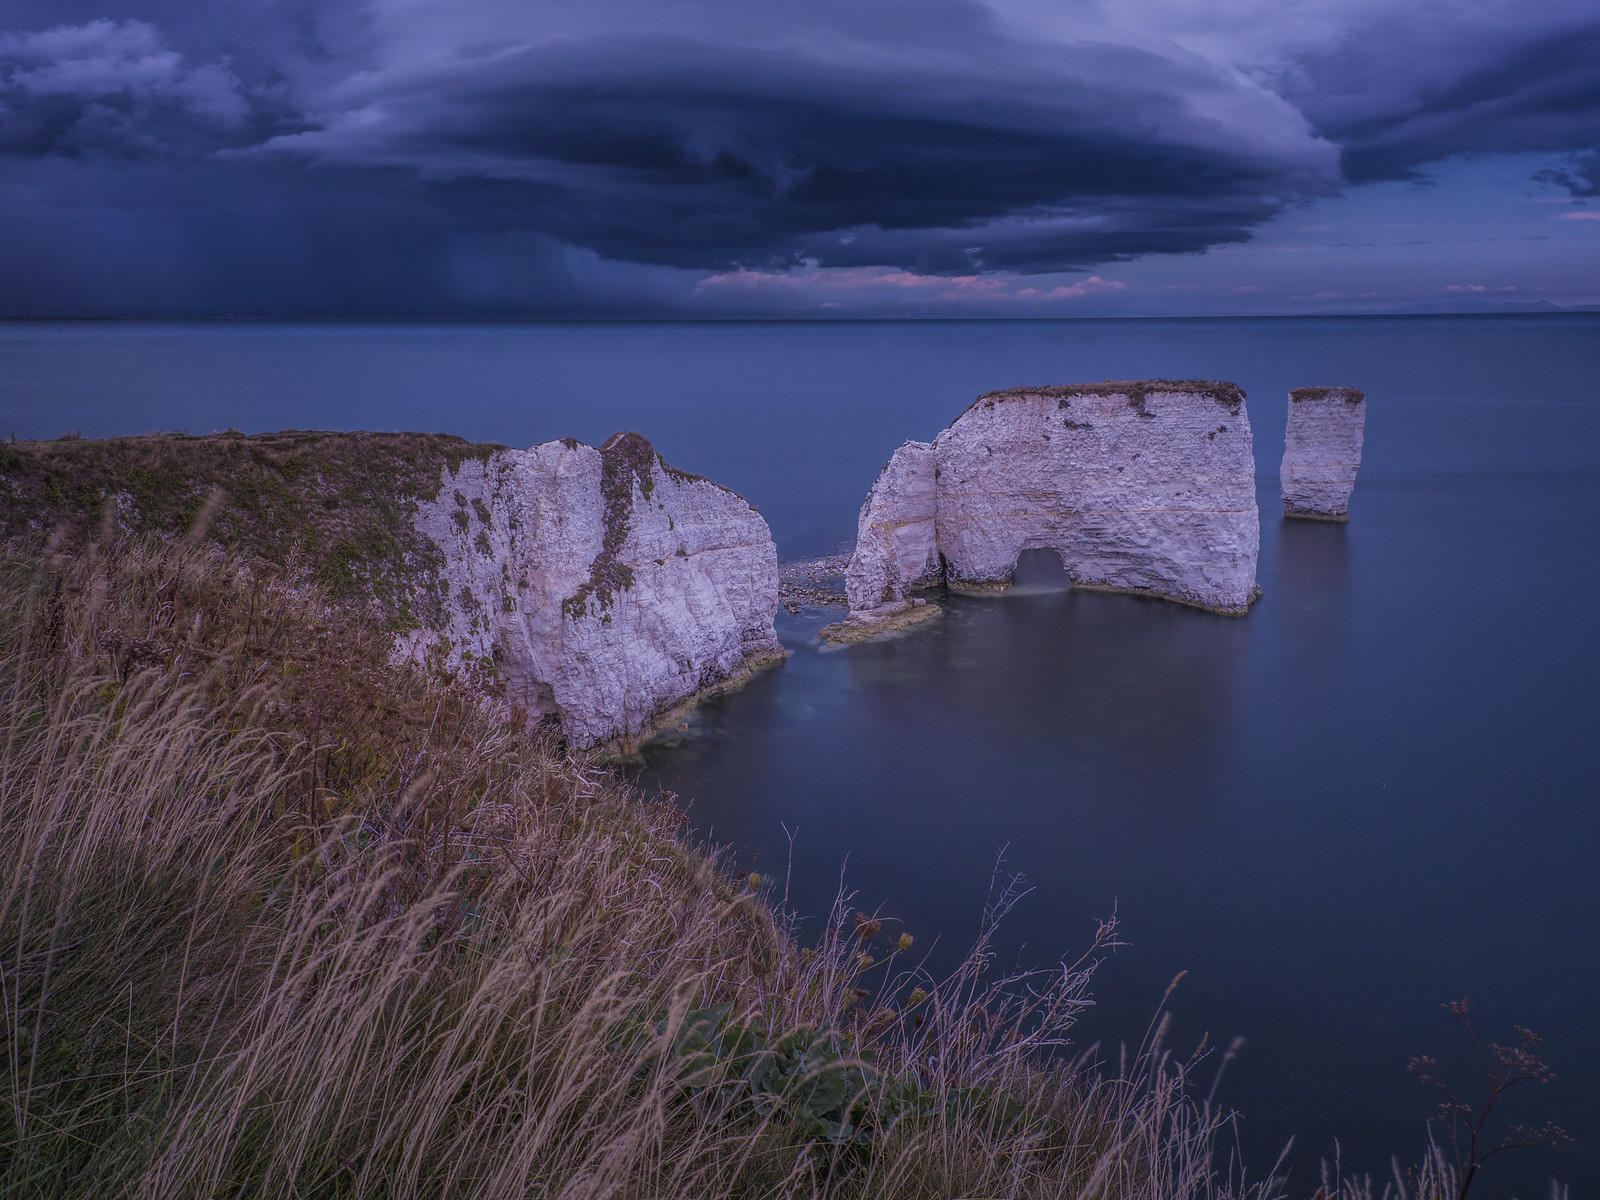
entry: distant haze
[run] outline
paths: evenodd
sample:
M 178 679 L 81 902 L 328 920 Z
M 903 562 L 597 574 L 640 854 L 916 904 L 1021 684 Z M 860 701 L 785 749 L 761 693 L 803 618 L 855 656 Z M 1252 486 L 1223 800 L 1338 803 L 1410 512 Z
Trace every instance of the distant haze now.
M 5 0 L 0 6 L 0 316 L 1064 315 L 1418 309 L 1600 303 L 1600 11 L 1591 0 L 1251 0 L 1046 3 L 1041 0 L 254 0 Z

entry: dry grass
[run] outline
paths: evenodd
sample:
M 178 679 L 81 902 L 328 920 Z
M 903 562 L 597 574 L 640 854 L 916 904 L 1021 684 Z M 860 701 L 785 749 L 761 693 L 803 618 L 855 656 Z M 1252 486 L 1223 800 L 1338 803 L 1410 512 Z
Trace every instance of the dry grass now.
M 415 501 L 437 496 L 444 471 L 504 448 L 441 434 L 291 431 L 246 436 L 235 431 L 198 437 L 178 434 L 0 443 L 0 536 L 41 534 L 65 525 L 66 543 L 79 547 L 105 518 L 129 532 L 183 536 L 202 524 L 205 537 L 239 557 L 309 567 L 328 593 L 348 607 L 373 606 L 394 629 L 437 625 L 441 619 L 438 548 L 414 528 Z
M 876 923 L 839 910 L 818 945 L 801 948 L 762 897 L 682 836 L 681 813 L 628 792 L 612 776 L 518 736 L 514 718 L 459 686 L 384 664 L 382 632 L 334 615 L 306 582 L 193 545 L 107 540 L 69 556 L 35 545 L 0 553 L 0 950 L 4 1051 L 0 1064 L 0 1193 L 19 1196 L 324 1197 L 920 1198 L 1272 1198 L 1282 1189 L 1221 1177 L 1212 1150 L 1227 1121 L 1189 1093 L 1186 1066 L 1152 1043 L 1114 1072 L 1059 1053 L 1087 994 L 1089 961 L 1030 976 L 995 980 L 986 938 L 954 977 L 936 983 L 911 972 Z

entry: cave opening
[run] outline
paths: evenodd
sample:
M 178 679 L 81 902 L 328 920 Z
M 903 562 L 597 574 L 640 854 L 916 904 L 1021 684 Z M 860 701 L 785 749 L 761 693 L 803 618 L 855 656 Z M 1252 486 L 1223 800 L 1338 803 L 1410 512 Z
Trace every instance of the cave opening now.
M 1024 549 L 1019 555 L 1012 574 L 1011 591 L 1029 593 L 1056 592 L 1070 590 L 1072 583 L 1058 551 L 1048 547 Z

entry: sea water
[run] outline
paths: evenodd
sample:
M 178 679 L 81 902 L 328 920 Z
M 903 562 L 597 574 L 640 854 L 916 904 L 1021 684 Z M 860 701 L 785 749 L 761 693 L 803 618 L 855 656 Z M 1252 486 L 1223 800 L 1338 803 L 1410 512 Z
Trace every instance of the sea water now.
M 980 391 L 1019 385 L 1149 377 L 1233 379 L 1249 393 L 1262 519 L 1261 601 L 1241 620 L 1139 598 L 1037 588 L 997 599 L 951 598 L 942 620 L 891 640 L 825 652 L 815 630 L 838 612 L 778 613 L 789 661 L 710 705 L 647 754 L 640 782 L 678 793 L 698 830 L 788 888 L 789 904 L 815 927 L 845 879 L 857 906 L 897 918 L 937 969 L 955 960 L 974 935 L 993 881 L 1022 875 L 1031 889 L 1001 930 L 1004 964 L 1074 959 L 1113 911 L 1125 945 L 1102 956 L 1082 1043 L 1138 1043 L 1173 977 L 1171 1046 L 1244 1042 L 1216 1093 L 1239 1112 L 1242 1151 L 1259 1174 L 1292 1135 L 1297 1182 L 1339 1141 L 1346 1166 L 1385 1173 L 1390 1153 L 1416 1157 L 1435 1098 L 1405 1069 L 1414 1054 L 1465 1067 L 1464 1043 L 1440 1005 L 1471 995 L 1487 1035 L 1505 1039 L 1513 1022 L 1539 1031 L 1558 1081 L 1510 1098 L 1514 1120 L 1556 1119 L 1579 1145 L 1496 1160 L 1485 1194 L 1543 1196 L 1552 1173 L 1586 1196 L 1600 1191 L 1600 952 L 1600 620 L 1600 315 L 1527 317 L 1006 322 L 455 325 L 0 325 L 0 436 L 325 428 L 430 429 L 519 446 L 570 434 L 595 444 L 619 428 L 644 432 L 671 463 L 736 488 L 764 513 L 786 560 L 847 547 L 865 490 L 901 440 L 933 438 Z M 1276 481 L 1289 388 L 1349 384 L 1369 392 L 1366 453 L 1346 526 L 1282 521 Z

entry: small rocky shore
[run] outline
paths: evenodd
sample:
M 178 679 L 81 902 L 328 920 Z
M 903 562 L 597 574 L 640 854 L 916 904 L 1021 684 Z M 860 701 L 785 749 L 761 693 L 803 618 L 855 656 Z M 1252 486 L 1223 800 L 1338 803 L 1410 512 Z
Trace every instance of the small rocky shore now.
M 851 558 L 851 554 L 837 554 L 813 559 L 790 562 L 779 566 L 779 603 L 789 614 L 796 615 L 806 608 L 846 608 L 845 577 Z

